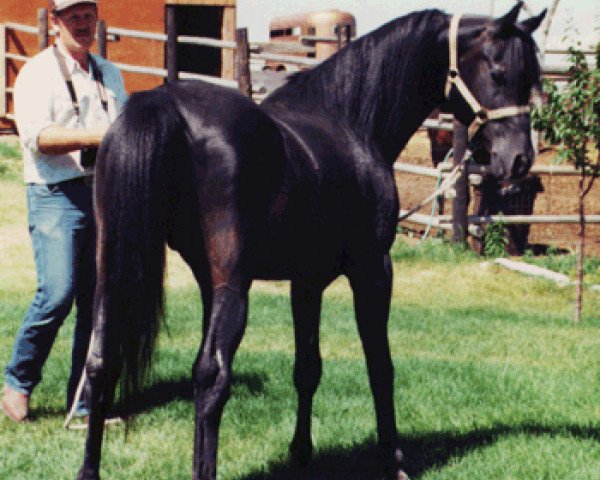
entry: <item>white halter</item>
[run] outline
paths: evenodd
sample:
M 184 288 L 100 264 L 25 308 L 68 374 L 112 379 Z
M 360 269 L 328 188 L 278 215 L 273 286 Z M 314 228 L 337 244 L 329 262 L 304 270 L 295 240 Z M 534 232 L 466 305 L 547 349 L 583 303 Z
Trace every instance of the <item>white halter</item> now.
M 475 98 L 460 76 L 458 68 L 458 28 L 461 15 L 454 15 L 451 20 L 449 30 L 449 70 L 445 90 L 446 97 L 448 98 L 453 84 L 469 105 L 476 116 L 468 129 L 468 139 L 470 141 L 482 125 L 491 120 L 495 120 L 507 117 L 520 115 L 530 112 L 530 106 L 526 105 L 502 107 L 497 109 L 489 110 L 482 106 Z

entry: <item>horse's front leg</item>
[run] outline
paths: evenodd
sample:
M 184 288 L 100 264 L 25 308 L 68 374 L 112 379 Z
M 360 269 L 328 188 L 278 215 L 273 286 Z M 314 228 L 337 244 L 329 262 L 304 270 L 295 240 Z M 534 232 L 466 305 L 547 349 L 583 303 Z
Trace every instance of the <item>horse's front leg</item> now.
M 113 401 L 115 388 L 119 373 L 119 367 L 112 357 L 108 356 L 104 348 L 105 342 L 105 318 L 101 309 L 96 316 L 95 325 L 92 335 L 90 348 L 86 362 L 85 371 L 87 375 L 87 380 L 84 394 L 87 401 L 87 406 L 89 410 L 88 426 L 83 463 L 76 480 L 99 480 L 99 475 L 101 452 L 105 421 Z
M 392 286 L 392 268 L 389 255 L 376 255 L 355 263 L 347 274 L 353 291 L 357 323 L 365 354 L 369 379 L 375 405 L 379 445 L 386 477 L 390 480 L 404 480 L 408 478 L 401 468 L 402 453 L 399 447 L 394 408 L 393 364 L 391 357 L 387 332 Z
M 308 281 L 293 280 L 291 290 L 292 309 L 294 324 L 296 356 L 294 370 L 294 382 L 298 395 L 297 418 L 295 432 L 290 448 L 290 454 L 294 463 L 303 466 L 312 458 L 313 449 L 311 434 L 311 418 L 313 397 L 320 382 L 322 371 L 322 361 L 319 349 L 319 329 L 322 294 L 324 287 L 320 287 L 315 279 Z
M 193 368 L 194 397 L 196 410 L 195 425 L 193 480 L 216 480 L 218 436 L 222 413 L 229 396 L 231 381 L 232 361 L 245 329 L 247 313 L 247 295 L 248 287 L 241 289 L 226 285 L 215 289 L 214 293 L 210 320 L 202 346 Z

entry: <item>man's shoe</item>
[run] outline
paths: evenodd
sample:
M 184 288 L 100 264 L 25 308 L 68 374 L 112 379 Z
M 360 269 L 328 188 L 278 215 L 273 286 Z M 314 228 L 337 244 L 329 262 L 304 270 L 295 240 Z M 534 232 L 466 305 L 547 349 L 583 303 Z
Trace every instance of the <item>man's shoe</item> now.
M 4 385 L 2 403 L 2 409 L 9 418 L 16 422 L 22 422 L 26 420 L 29 412 L 29 395 L 23 394 L 7 386 Z

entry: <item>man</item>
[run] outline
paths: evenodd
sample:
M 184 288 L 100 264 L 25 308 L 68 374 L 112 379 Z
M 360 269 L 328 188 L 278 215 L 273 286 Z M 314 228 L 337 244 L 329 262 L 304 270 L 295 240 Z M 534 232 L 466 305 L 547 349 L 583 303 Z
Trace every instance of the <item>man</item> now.
M 93 297 L 95 285 L 95 230 L 93 214 L 91 182 L 95 157 L 92 148 L 98 146 L 108 126 L 116 117 L 126 100 L 121 74 L 112 63 L 89 53 L 94 40 L 98 15 L 97 0 L 50 0 L 51 18 L 57 32 L 57 42 L 29 60 L 21 70 L 16 80 L 14 90 L 15 117 L 24 154 L 24 177 L 26 184 L 29 226 L 37 273 L 37 291 L 16 337 L 11 358 L 5 370 L 2 408 L 6 415 L 18 423 L 28 418 L 31 393 L 42 377 L 42 369 L 61 325 L 75 302 L 77 312 L 72 351 L 72 365 L 67 390 L 67 406 L 70 407 L 83 369 L 91 330 Z M 86 414 L 85 406 L 81 403 L 76 406 L 79 414 Z

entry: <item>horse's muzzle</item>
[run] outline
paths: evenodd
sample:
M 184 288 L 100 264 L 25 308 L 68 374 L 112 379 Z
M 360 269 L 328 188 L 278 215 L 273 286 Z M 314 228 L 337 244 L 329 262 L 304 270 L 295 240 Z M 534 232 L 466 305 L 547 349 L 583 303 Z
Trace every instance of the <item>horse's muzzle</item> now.
M 517 154 L 514 159 L 512 164 L 511 173 L 511 179 L 520 179 L 524 177 L 529 171 L 531 167 L 532 162 L 530 158 L 525 154 Z

